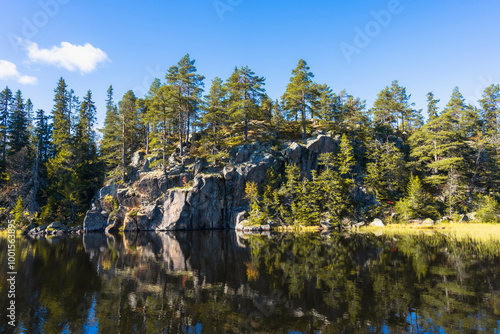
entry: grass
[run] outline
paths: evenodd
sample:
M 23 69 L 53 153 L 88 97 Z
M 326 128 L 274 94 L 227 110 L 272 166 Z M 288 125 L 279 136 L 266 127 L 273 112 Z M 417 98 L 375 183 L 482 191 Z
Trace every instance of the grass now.
M 2 229 L 4 230 L 0 230 L 0 236 L 3 237 L 7 237 L 9 233 L 8 234 L 8 229 Z M 20 229 L 16 229 L 16 237 L 17 237 L 21 236 L 22 232 L 22 230 Z
M 388 236 L 397 236 L 401 235 L 414 236 L 424 234 L 443 234 L 457 241 L 492 242 L 500 242 L 500 224 L 463 223 L 446 224 L 437 224 L 433 226 L 422 228 L 423 227 L 418 228 L 414 225 L 396 224 L 391 224 L 384 227 L 364 227 L 360 229 L 360 231 L 381 233 Z

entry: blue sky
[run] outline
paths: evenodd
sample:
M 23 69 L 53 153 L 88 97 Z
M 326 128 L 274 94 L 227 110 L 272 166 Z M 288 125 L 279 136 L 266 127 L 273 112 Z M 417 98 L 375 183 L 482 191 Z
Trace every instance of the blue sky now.
M 307 61 L 318 83 L 328 83 L 336 93 L 345 88 L 350 94 L 366 100 L 369 109 L 379 91 L 396 79 L 406 88 L 417 108 L 426 108 L 426 92 L 433 91 L 444 107 L 454 86 L 458 86 L 468 101 L 477 100 L 487 85 L 500 82 L 499 1 L 425 1 L 421 0 L 359 1 L 224 0 L 98 1 L 65 0 L 15 1 L 0 0 L 0 88 L 8 86 L 13 90 L 21 89 L 25 98 L 32 98 L 35 108 L 52 109 L 53 91 L 60 76 L 81 97 L 91 88 L 98 109 L 99 124 L 104 120 L 106 90 L 111 83 L 115 89 L 115 100 L 119 101 L 126 90 L 133 89 L 137 96 L 143 96 L 155 76 L 163 79 L 166 70 L 188 52 L 195 60 L 199 73 L 206 76 L 206 91 L 215 75 L 226 79 L 237 66 L 247 65 L 259 75 L 266 77 L 266 90 L 272 98 L 280 98 L 298 60 L 302 58 Z

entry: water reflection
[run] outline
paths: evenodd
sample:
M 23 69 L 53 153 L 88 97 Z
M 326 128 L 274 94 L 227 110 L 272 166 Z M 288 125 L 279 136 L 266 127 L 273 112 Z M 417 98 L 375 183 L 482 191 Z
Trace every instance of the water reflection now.
M 144 233 L 116 235 L 88 234 L 81 238 L 34 240 L 22 238 L 17 239 L 18 292 L 16 297 L 18 324 L 16 333 L 243 333 L 251 332 L 276 333 L 439 333 L 498 332 L 500 315 L 500 245 L 452 241 L 444 235 L 390 238 L 368 234 L 325 235 L 307 234 L 243 235 L 225 231 L 149 234 Z M 0 276 L 0 316 L 4 319 L 8 300 L 6 294 L 6 239 L 0 239 L 0 261 L 2 265 Z M 0 333 L 10 328 L 1 321 Z

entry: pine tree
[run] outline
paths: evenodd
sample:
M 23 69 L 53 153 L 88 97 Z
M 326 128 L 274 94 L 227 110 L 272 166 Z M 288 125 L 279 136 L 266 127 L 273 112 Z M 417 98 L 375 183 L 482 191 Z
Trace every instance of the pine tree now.
M 140 114 L 141 122 L 144 127 L 144 134 L 145 138 L 146 154 L 149 154 L 151 146 L 155 146 L 155 138 L 157 135 L 157 125 L 152 118 L 155 100 L 158 91 L 162 85 L 160 79 L 155 78 L 150 86 L 149 90 L 144 99 L 143 102 L 139 99 L 136 101 L 136 105 L 140 110 Z M 172 124 L 169 124 L 169 129 L 172 129 Z
M 70 138 L 71 138 L 74 133 L 76 126 L 77 120 L 79 113 L 79 109 L 81 105 L 79 98 L 75 93 L 73 89 L 70 89 L 67 93 L 67 98 L 69 103 L 68 106 L 68 113 L 67 118 L 69 121 L 69 132 L 68 134 Z
M 281 128 L 284 124 L 285 120 L 282 109 L 282 107 L 278 100 L 276 99 L 275 103 L 273 104 L 272 111 L 271 126 L 273 130 L 274 128 L 275 134 L 275 139 L 278 140 L 280 139 L 280 132 Z
M 403 195 L 407 177 L 407 172 L 405 168 L 405 161 L 403 153 L 391 142 L 381 143 L 376 141 L 370 145 L 370 152 L 369 156 L 370 162 L 366 165 L 367 173 L 365 181 L 372 193 L 374 193 L 382 207 L 386 207 L 395 203 Z
M 212 154 L 215 153 L 222 137 L 222 128 L 229 123 L 229 115 L 226 106 L 225 97 L 226 93 L 223 85 L 223 81 L 217 77 L 212 81 L 212 85 L 209 91 L 209 94 L 205 96 L 205 113 L 202 119 L 202 124 L 210 129 L 210 133 L 212 149 Z
M 427 92 L 427 101 L 428 105 L 427 109 L 428 119 L 431 121 L 435 119 L 439 116 L 438 112 L 438 108 L 437 105 L 440 101 L 439 99 L 435 99 L 434 93 L 433 92 L 429 92 L 428 94 Z
M 126 167 L 129 160 L 134 151 L 135 145 L 138 139 L 138 120 L 136 112 L 136 98 L 133 91 L 129 90 L 123 97 L 119 104 L 119 116 L 121 132 L 120 136 L 121 148 L 121 163 L 122 181 L 125 181 Z
M 459 135 L 464 136 L 474 134 L 478 129 L 479 122 L 477 110 L 472 107 L 465 104 L 465 100 L 458 87 L 455 87 L 451 97 L 444 110 L 442 115 L 445 119 L 445 124 L 447 127 L 445 130 L 457 132 Z
M 183 156 L 183 138 L 189 141 L 190 126 L 193 126 L 197 118 L 197 113 L 202 101 L 203 84 L 204 76 L 196 74 L 195 60 L 191 60 L 188 53 L 175 65 L 170 67 L 165 77 L 168 84 L 175 87 L 177 92 L 177 96 L 176 107 L 174 111 L 176 118 L 178 122 L 177 127 L 179 138 L 179 143 L 180 155 Z
M 295 220 L 294 215 L 296 210 L 296 206 L 295 202 L 299 196 L 299 187 L 301 186 L 300 177 L 300 170 L 297 165 L 293 165 L 285 164 L 285 181 L 280 188 L 279 194 L 282 198 L 282 203 L 280 209 L 280 214 L 282 219 L 285 223 L 292 224 Z
M 456 87 L 449 102 L 439 117 L 430 119 L 425 126 L 410 137 L 409 141 L 412 148 L 411 157 L 415 159 L 425 175 L 424 182 L 433 187 L 435 192 L 444 198 L 443 204 L 447 205 L 450 216 L 467 197 L 467 179 L 472 179 L 473 163 L 473 153 L 470 146 L 466 144 L 467 135 L 472 133 L 476 123 L 467 114 L 471 112 L 464 103 L 464 99 Z
M 140 124 L 141 132 L 141 136 L 139 137 L 143 138 L 143 144 L 145 148 L 147 156 L 149 153 L 149 141 L 150 123 L 148 122 L 144 122 L 144 117 L 148 112 L 148 106 L 145 98 L 137 98 L 136 101 L 136 108 L 141 125 Z
M 13 155 L 29 145 L 29 135 L 28 122 L 26 110 L 26 106 L 23 100 L 21 91 L 19 89 L 15 95 L 9 119 L 8 131 L 9 133 L 9 154 Z
M 341 140 L 339 153 L 334 157 L 332 153 L 325 153 L 320 155 L 320 165 L 323 165 L 325 169 L 320 174 L 318 180 L 320 184 L 319 188 L 322 193 L 318 199 L 319 203 L 322 203 L 323 211 L 326 211 L 326 218 L 331 220 L 334 224 L 340 224 L 343 217 L 351 215 L 353 204 L 350 195 L 350 193 L 354 184 L 351 172 L 355 164 L 353 149 L 344 133 Z
M 66 146 L 70 145 L 71 135 L 70 137 L 71 129 L 70 105 L 71 103 L 66 83 L 63 78 L 60 78 L 57 86 L 55 90 L 54 107 L 52 111 L 53 115 L 53 132 L 52 137 L 53 143 L 56 153 L 62 150 Z
M 16 204 L 11 213 L 12 217 L 16 222 L 16 225 L 18 225 L 22 226 L 27 224 L 28 222 L 25 215 L 25 204 L 23 199 L 20 195 L 16 200 Z
M 178 62 L 179 74 L 179 80 L 182 86 L 184 101 L 185 106 L 186 104 L 186 139 L 190 141 L 190 123 L 193 129 L 197 119 L 199 106 L 202 104 L 202 94 L 204 85 L 203 81 L 205 77 L 196 73 L 197 69 L 195 65 L 195 59 L 191 60 L 189 54 L 187 54 Z
M 482 99 L 479 101 L 481 105 L 482 111 L 481 113 L 483 126 L 483 132 L 489 136 L 498 138 L 500 131 L 500 85 L 496 85 L 492 84 L 485 89 L 483 93 Z
M 34 131 L 33 109 L 34 107 L 32 101 L 28 98 L 25 105 L 26 111 L 27 126 L 28 130 L 29 140 L 31 142 L 33 141 Z
M 411 175 L 407 187 L 406 196 L 396 203 L 395 210 L 404 220 L 419 218 L 437 218 L 438 213 L 433 200 L 425 191 L 419 177 Z
M 314 114 L 314 102 L 316 101 L 318 93 L 317 86 L 313 83 L 312 78 L 315 76 L 310 72 L 310 68 L 302 58 L 296 67 L 292 72 L 292 76 L 284 94 L 281 99 L 284 103 L 284 107 L 288 115 L 288 119 L 295 117 L 297 120 L 297 116 L 300 112 L 302 131 L 302 139 L 306 139 L 306 132 L 307 114 L 311 115 Z
M 334 94 L 334 122 L 330 128 L 337 134 L 347 134 L 348 137 L 353 143 L 356 148 L 355 153 L 356 159 L 360 161 L 364 159 L 367 143 L 371 141 L 373 135 L 369 117 L 365 109 L 366 107 L 366 102 L 354 97 L 343 90 L 338 95 Z
M 317 103 L 318 105 L 318 110 L 316 111 L 316 115 L 321 122 L 329 127 L 333 129 L 337 125 L 342 122 L 340 119 L 341 115 L 340 114 L 341 102 L 340 97 L 333 93 L 330 87 L 326 85 L 318 85 L 318 99 Z
M 1 162 L 1 168 L 4 169 L 6 164 L 8 135 L 8 130 L 9 118 L 11 107 L 13 103 L 13 96 L 11 90 L 7 87 L 2 91 L 0 93 L 0 136 L 1 136 L 0 140 L 1 148 L 0 146 Z
M 181 157 L 184 153 L 184 137 L 187 120 L 187 113 L 188 113 L 186 101 L 183 94 L 183 90 L 181 78 L 179 71 L 179 67 L 174 65 L 170 67 L 165 77 L 169 85 L 175 87 L 176 91 L 174 106 L 172 113 L 173 122 L 176 126 L 176 130 L 178 134 L 179 144 L 179 153 Z
M 101 131 L 103 135 L 100 147 L 102 157 L 109 171 L 119 165 L 121 144 L 120 137 L 121 137 L 120 120 L 118 112 L 118 109 L 113 100 L 113 87 L 110 85 L 107 91 L 106 108 L 106 114 L 104 122 L 104 127 Z
M 412 108 L 414 104 L 409 102 L 411 95 L 407 95 L 405 87 L 400 86 L 397 80 L 392 82 L 391 87 L 387 86 L 379 93 L 371 111 L 373 115 L 374 126 L 377 132 L 386 137 L 394 131 L 398 130 L 402 133 L 408 131 L 412 131 L 422 125 L 422 117 L 420 111 L 415 110 Z
M 176 95 L 177 91 L 175 87 L 170 85 L 161 85 L 152 99 L 149 105 L 148 112 L 146 116 L 147 121 L 154 125 L 155 129 L 161 129 L 161 131 L 157 131 L 158 138 L 160 142 L 162 153 L 162 160 L 163 172 L 166 173 L 166 157 L 167 135 L 169 124 L 172 120 L 173 110 L 175 110 L 176 100 Z
M 322 213 L 321 208 L 323 197 L 321 191 L 321 187 L 325 185 L 325 183 L 318 179 L 317 172 L 313 169 L 311 172 L 311 180 L 304 178 L 297 189 L 296 193 L 297 195 L 292 211 L 292 215 L 294 218 L 294 223 L 297 225 L 302 224 L 311 226 L 318 225 L 321 219 L 321 215 Z
M 339 174 L 343 177 L 349 176 L 354 165 L 355 165 L 355 161 L 353 153 L 353 149 L 345 133 L 341 136 L 340 151 L 336 158 L 336 165 L 338 168 Z
M 81 197 L 79 192 L 82 181 L 78 172 L 77 158 L 73 152 L 73 148 L 67 145 L 63 145 L 54 157 L 50 159 L 46 165 L 49 184 L 47 191 L 48 195 L 46 210 L 52 211 L 53 215 L 48 219 L 56 219 L 63 222 L 68 222 L 72 223 L 76 220 L 78 211 L 84 205 L 80 201 Z
M 96 107 L 92 97 L 92 92 L 89 90 L 85 96 L 81 105 L 78 109 L 79 111 L 78 122 L 75 127 L 74 144 L 75 173 L 77 174 L 80 181 L 77 187 L 78 192 L 76 201 L 79 205 L 84 206 L 88 204 L 94 193 L 101 181 L 101 173 L 98 167 L 98 163 L 97 146 L 94 125 L 96 121 Z M 80 211 L 80 206 L 77 210 Z
M 49 117 L 45 115 L 44 109 L 38 109 L 36 113 L 35 120 L 35 144 L 37 147 L 38 154 L 40 162 L 47 162 L 50 157 L 51 149 L 51 135 L 52 131 L 51 126 L 49 123 Z
M 225 85 L 228 95 L 228 110 L 232 118 L 233 122 L 243 122 L 244 126 L 244 140 L 248 142 L 248 125 L 251 120 L 260 120 L 263 118 L 261 113 L 260 105 L 263 98 L 265 90 L 263 87 L 266 78 L 257 76 L 247 66 L 236 69 L 227 81 Z
M 265 93 L 262 96 L 260 103 L 259 120 L 263 120 L 266 125 L 270 125 L 272 117 L 273 103 L 273 102 L 269 96 Z
M 96 139 L 94 129 L 94 125 L 97 120 L 96 117 L 96 107 L 94 101 L 92 101 L 92 93 L 89 89 L 79 109 L 79 113 L 78 122 L 76 127 L 77 131 L 76 136 L 81 143 L 81 147 L 86 149 L 85 154 L 89 154 L 95 150 L 95 141 Z

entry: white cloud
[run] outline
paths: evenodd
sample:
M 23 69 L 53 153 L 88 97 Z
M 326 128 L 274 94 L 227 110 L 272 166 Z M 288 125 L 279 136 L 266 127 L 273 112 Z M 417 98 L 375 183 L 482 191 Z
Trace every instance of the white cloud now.
M 25 75 L 21 75 L 17 69 L 17 67 L 15 64 L 5 60 L 0 60 L 0 80 L 15 80 L 19 83 L 25 85 L 35 85 L 38 81 L 36 77 Z
M 109 60 L 105 52 L 100 49 L 95 47 L 88 43 L 84 45 L 76 45 L 66 42 L 62 42 L 60 46 L 54 46 L 50 49 L 40 49 L 36 43 L 27 40 L 26 47 L 30 61 L 52 65 L 64 68 L 70 71 L 80 70 L 81 73 L 89 73 L 95 70 L 98 64 Z

